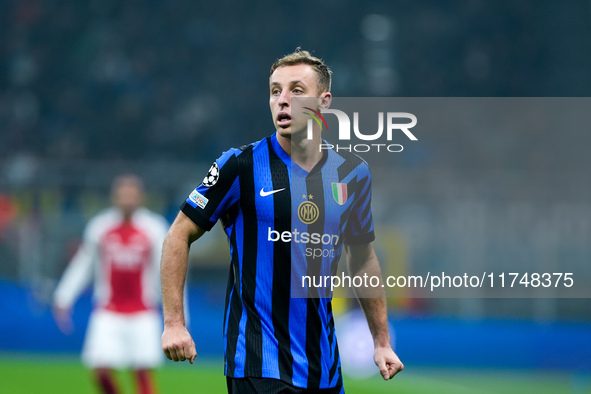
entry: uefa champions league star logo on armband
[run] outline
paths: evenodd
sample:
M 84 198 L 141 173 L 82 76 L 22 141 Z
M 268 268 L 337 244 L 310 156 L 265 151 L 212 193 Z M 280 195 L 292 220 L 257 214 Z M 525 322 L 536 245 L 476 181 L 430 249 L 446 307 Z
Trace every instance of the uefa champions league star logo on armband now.
M 214 186 L 217 182 L 219 178 L 219 169 L 218 165 L 215 161 L 210 168 L 207 175 L 204 178 L 202 182 L 204 186 L 209 187 L 210 187 Z

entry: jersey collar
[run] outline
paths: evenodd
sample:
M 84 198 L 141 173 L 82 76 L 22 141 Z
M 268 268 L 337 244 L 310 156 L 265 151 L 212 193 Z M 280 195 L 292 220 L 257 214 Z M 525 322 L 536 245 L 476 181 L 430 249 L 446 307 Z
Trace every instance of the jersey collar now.
M 277 133 L 274 133 L 271 137 L 271 142 L 274 150 L 278 157 L 297 175 L 301 177 L 305 178 L 309 175 L 314 173 L 320 171 L 322 167 L 326 162 L 328 157 L 328 151 L 324 150 L 323 155 L 320 161 L 314 166 L 310 172 L 307 171 L 291 160 L 291 158 L 283 149 L 279 143 L 277 139 Z M 323 143 L 328 143 L 323 140 Z

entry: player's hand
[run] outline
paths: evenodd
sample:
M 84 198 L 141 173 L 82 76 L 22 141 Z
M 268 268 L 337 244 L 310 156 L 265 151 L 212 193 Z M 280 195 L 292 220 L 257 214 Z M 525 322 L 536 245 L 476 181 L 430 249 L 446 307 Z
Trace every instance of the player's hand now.
M 188 360 L 192 365 L 197 354 L 195 344 L 186 327 L 182 326 L 165 327 L 162 337 L 162 348 L 167 358 L 175 362 Z
M 52 309 L 53 317 L 57 325 L 61 332 L 67 335 L 71 334 L 74 330 L 73 322 L 71 316 L 71 310 L 68 308 L 66 308 L 55 306 Z
M 379 367 L 380 373 L 384 380 L 388 380 L 393 378 L 396 374 L 404 369 L 404 366 L 398 357 L 389 345 L 386 347 L 379 347 L 375 348 L 374 353 L 374 362 Z

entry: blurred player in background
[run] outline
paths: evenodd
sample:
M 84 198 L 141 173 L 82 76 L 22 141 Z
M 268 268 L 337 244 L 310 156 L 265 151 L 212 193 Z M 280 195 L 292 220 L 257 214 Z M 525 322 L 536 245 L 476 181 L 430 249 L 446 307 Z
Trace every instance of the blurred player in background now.
M 160 346 L 161 316 L 159 311 L 160 297 L 159 269 L 162 243 L 169 226 L 163 217 L 142 207 L 143 197 L 143 185 L 141 179 L 133 175 L 124 175 L 113 180 L 112 197 L 113 206 L 99 213 L 89 221 L 84 232 L 82 244 L 63 274 L 54 295 L 54 317 L 61 331 L 69 334 L 72 330 L 71 310 L 77 299 L 94 277 L 94 307 L 87 330 L 82 354 L 83 363 L 95 372 L 97 383 L 104 393 L 118 393 L 118 388 L 113 369 L 133 369 L 139 393 L 155 393 L 156 388 L 153 378 L 153 370 L 163 359 Z
M 232 260 L 228 283 L 224 324 L 225 354 L 225 371 L 229 393 L 339 393 L 343 391 L 340 361 L 334 326 L 331 295 L 312 297 L 292 297 L 295 272 L 315 270 L 336 273 L 337 263 L 346 243 L 351 274 L 381 275 L 378 261 L 372 246 L 374 236 L 370 205 L 371 199 L 371 176 L 367 163 L 354 154 L 317 149 L 321 142 L 320 128 L 315 126 L 312 140 L 307 138 L 306 122 L 292 107 L 292 97 L 308 98 L 312 112 L 328 107 L 331 100 L 330 86 L 331 72 L 320 59 L 300 50 L 275 62 L 272 68 L 269 82 L 270 106 L 276 133 L 258 142 L 225 152 L 212 166 L 200 185 L 187 198 L 169 232 L 163 247 L 162 280 L 165 329 L 162 338 L 162 347 L 168 358 L 175 361 L 194 360 L 196 353 L 195 344 L 186 328 L 183 313 L 183 292 L 190 244 L 221 219 L 230 243 Z M 373 358 L 383 378 L 389 380 L 404 367 L 391 347 L 384 291 L 359 298 L 373 338 Z M 322 242 L 326 249 L 319 249 L 315 237 Z M 292 209 L 299 206 L 292 221 Z M 310 251 L 322 250 L 319 255 Z

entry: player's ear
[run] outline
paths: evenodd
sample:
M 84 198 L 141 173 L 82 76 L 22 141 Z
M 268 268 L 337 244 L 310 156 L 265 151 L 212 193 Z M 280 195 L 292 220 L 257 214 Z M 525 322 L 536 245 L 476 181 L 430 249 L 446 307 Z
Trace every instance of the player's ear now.
M 321 100 L 320 105 L 320 109 L 326 109 L 330 107 L 331 102 L 332 98 L 332 94 L 329 92 L 323 92 L 320 97 Z

